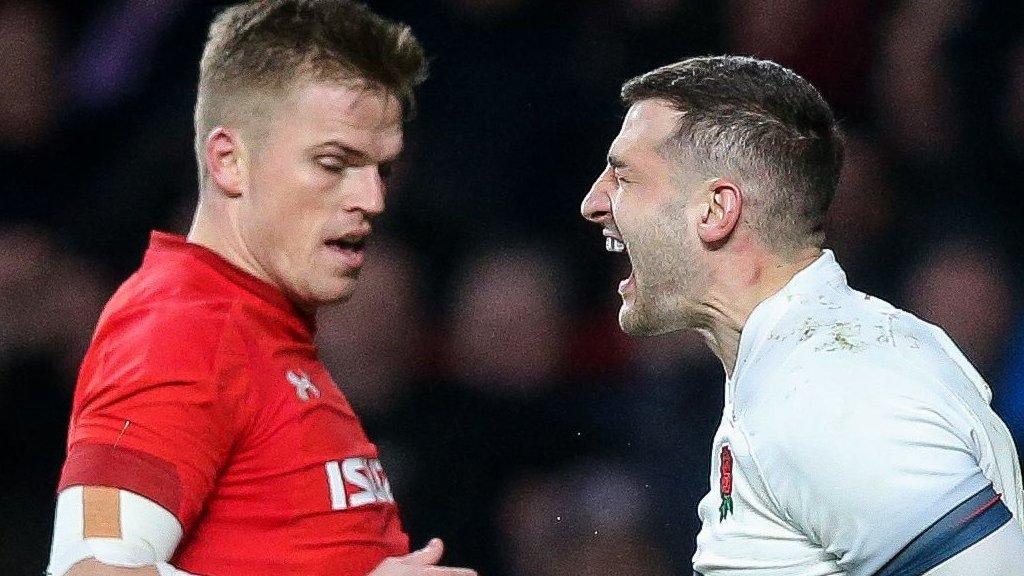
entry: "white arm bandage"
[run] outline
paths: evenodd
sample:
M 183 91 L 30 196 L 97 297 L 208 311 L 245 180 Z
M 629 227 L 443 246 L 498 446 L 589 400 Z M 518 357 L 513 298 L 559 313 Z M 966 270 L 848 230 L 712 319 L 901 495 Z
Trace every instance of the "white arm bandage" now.
M 195 576 L 176 569 L 166 562 L 171 558 L 183 535 L 182 527 L 172 513 L 150 500 L 128 491 L 118 490 L 121 538 L 84 536 L 85 526 L 83 499 L 84 487 L 74 486 L 64 490 L 59 494 L 56 508 L 53 540 L 47 572 L 48 576 L 64 576 L 71 567 L 83 560 L 91 558 L 108 565 L 128 568 L 148 566 L 155 566 L 160 576 Z

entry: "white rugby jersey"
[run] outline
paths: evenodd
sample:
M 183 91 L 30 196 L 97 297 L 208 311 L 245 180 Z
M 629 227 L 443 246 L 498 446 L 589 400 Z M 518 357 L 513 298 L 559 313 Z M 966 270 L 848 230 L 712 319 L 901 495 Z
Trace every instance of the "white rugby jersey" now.
M 991 393 L 986 383 L 942 330 L 888 304 L 850 288 L 831 251 L 825 250 L 820 258 L 795 276 L 782 290 L 757 306 L 743 328 L 735 370 L 726 383 L 724 414 L 713 443 L 710 493 L 698 504 L 702 526 L 693 563 L 695 572 L 704 576 L 865 576 L 903 573 L 889 561 L 902 561 L 906 548 L 939 549 L 939 544 L 914 540 L 933 525 L 950 533 L 998 505 L 1004 515 L 999 524 L 1024 518 L 1020 469 L 1013 441 L 1005 425 L 989 407 Z M 948 516 L 955 510 L 963 517 L 956 521 Z

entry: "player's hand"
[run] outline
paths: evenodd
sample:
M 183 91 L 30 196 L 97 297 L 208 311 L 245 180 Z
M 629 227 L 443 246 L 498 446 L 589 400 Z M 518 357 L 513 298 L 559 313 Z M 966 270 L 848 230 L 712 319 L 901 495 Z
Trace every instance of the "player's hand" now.
M 443 555 L 444 547 L 443 542 L 437 538 L 429 540 L 426 546 L 405 556 L 388 558 L 381 562 L 368 576 L 477 576 L 476 571 L 471 569 L 445 567 L 436 565 Z

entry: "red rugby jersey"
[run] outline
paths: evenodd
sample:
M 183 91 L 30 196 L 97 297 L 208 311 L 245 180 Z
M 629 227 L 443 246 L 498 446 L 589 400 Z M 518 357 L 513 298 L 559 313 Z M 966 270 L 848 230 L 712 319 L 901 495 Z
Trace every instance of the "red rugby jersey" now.
M 384 557 L 408 553 L 408 543 L 375 447 L 367 438 L 359 420 L 316 355 L 313 319 L 305 316 L 276 288 L 240 270 L 210 251 L 171 234 L 154 233 L 140 269 L 121 286 L 103 312 L 79 376 L 69 430 L 68 454 L 58 489 L 76 485 L 111 486 L 133 491 L 162 505 L 177 516 L 186 533 L 171 563 L 186 571 L 209 576 L 302 574 L 307 575 L 367 575 Z

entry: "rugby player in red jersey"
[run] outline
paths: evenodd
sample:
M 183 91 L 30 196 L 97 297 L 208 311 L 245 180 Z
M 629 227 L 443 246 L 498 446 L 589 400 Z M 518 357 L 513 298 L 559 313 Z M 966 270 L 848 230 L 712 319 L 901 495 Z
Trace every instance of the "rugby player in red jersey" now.
M 202 59 L 195 120 L 200 186 L 199 204 L 188 238 L 154 232 L 140 269 L 120 287 L 103 312 L 79 375 L 70 424 L 67 459 L 61 476 L 49 573 L 55 576 L 282 575 L 473 576 L 472 570 L 436 566 L 444 547 L 438 539 L 412 554 L 377 449 L 367 438 L 356 415 L 320 361 L 314 344 L 314 312 L 323 304 L 346 300 L 353 293 L 373 219 L 384 211 L 385 171 L 402 149 L 402 124 L 415 87 L 425 78 L 425 55 L 407 27 L 378 17 L 361 4 L 343 0 L 274 0 L 233 5 L 214 19 Z

